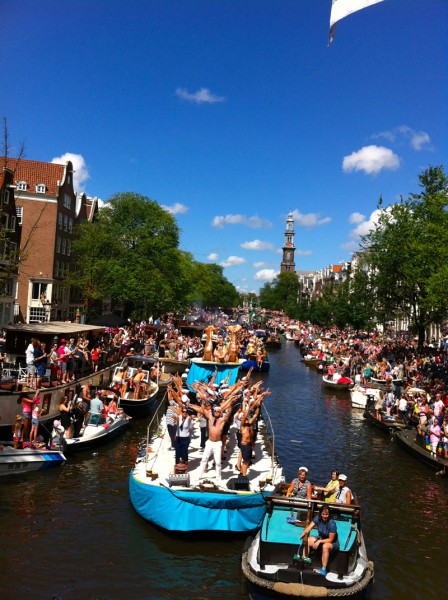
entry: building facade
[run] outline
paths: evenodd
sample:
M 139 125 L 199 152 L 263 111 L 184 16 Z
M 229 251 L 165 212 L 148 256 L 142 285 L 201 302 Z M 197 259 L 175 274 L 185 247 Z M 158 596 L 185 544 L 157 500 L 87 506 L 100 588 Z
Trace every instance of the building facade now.
M 282 260 L 280 268 L 281 272 L 295 272 L 295 260 L 294 253 L 295 255 L 294 234 L 294 219 L 292 213 L 290 212 L 287 217 L 286 221 L 285 234 L 284 244 L 282 249 L 283 253 Z
M 6 166 L 2 166 L 0 173 L 0 224 L 1 228 L 0 233 L 0 327 L 7 325 L 13 322 L 14 316 L 14 304 L 17 293 L 18 267 L 18 251 L 20 247 L 21 233 L 21 223 L 17 218 L 16 211 L 13 180 L 14 176 L 13 171 Z
M 31 323 L 52 320 L 73 320 L 80 307 L 80 298 L 70 293 L 70 288 L 63 282 L 70 270 L 71 260 L 71 249 L 77 224 L 93 218 L 97 210 L 97 199 L 87 198 L 86 194 L 76 195 L 73 184 L 73 164 L 69 161 L 65 165 L 20 159 L 8 159 L 7 163 L 13 174 L 13 183 L 17 216 L 21 223 L 22 231 L 20 247 L 20 262 L 17 292 L 14 310 L 15 321 Z

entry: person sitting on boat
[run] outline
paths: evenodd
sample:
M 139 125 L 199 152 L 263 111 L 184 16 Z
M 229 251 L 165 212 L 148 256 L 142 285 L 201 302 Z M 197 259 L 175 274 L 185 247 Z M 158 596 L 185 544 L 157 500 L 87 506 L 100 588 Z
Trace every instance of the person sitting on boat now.
M 227 350 L 222 339 L 219 339 L 216 347 L 213 353 L 213 357 L 216 362 L 220 362 L 221 363 L 226 362 L 227 358 Z
M 107 412 L 107 416 L 111 418 L 112 420 L 116 418 L 117 414 L 117 404 L 115 394 L 109 401 L 106 408 Z
M 304 549 L 307 557 L 311 550 L 317 551 L 322 550 L 322 566 L 320 572 L 321 575 L 326 576 L 328 563 L 331 552 L 335 552 L 339 550 L 339 545 L 336 521 L 330 518 L 330 509 L 327 504 L 323 504 L 319 510 L 318 516 L 314 517 L 311 523 L 305 528 L 300 537 L 300 539 L 305 541 L 307 537 L 307 548 Z M 317 527 L 317 535 L 308 536 L 314 527 Z
M 293 480 L 290 485 L 286 493 L 286 497 L 294 496 L 295 498 L 302 499 L 311 499 L 314 487 L 311 483 L 307 478 L 308 468 L 304 466 L 300 466 L 298 472 L 298 477 Z
M 338 478 L 338 489 L 337 489 L 335 502 L 339 504 L 352 504 L 352 493 L 347 484 L 347 476 L 344 474 L 340 474 Z
M 335 469 L 331 473 L 331 478 L 326 487 L 314 486 L 314 491 L 321 492 L 323 493 L 323 500 L 327 503 L 331 503 L 335 502 L 336 498 L 337 491 L 339 486 L 338 477 L 339 479 L 339 470 Z

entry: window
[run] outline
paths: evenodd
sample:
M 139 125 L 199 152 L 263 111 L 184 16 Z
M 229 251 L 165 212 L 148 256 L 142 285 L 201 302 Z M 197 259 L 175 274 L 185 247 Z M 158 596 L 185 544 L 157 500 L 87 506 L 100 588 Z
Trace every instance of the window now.
M 66 246 L 67 242 L 66 238 L 62 238 L 62 243 L 61 252 L 62 254 L 66 254 Z
M 43 307 L 31 307 L 30 310 L 30 314 L 29 323 L 46 321 L 47 320 L 47 316 L 46 309 Z
M 32 300 L 41 300 L 42 296 L 46 298 L 47 287 L 47 284 L 45 283 L 33 282 L 32 285 Z
M 45 184 L 37 184 L 36 187 L 36 192 L 40 193 L 44 193 L 46 192 L 46 188 Z
M 16 206 L 16 215 L 18 220 L 18 224 L 21 225 L 22 225 L 23 219 L 23 207 L 20 207 Z
M 17 190 L 20 191 L 26 191 L 28 187 L 27 183 L 24 181 L 21 181 L 17 182 Z
M 59 211 L 58 216 L 58 229 L 62 230 L 63 215 Z
M 67 244 L 66 255 L 69 256 L 71 255 L 71 241 L 69 240 L 67 240 Z
M 15 232 L 16 228 L 16 216 L 14 215 L 10 215 L 10 229 Z
M 63 204 L 65 208 L 70 209 L 71 209 L 71 198 L 69 194 L 65 193 L 64 195 L 64 199 Z
M 4 194 L 3 199 L 5 204 L 7 204 L 9 203 L 10 195 L 10 191 L 6 189 L 5 191 L 4 189 Z
M 8 229 L 9 219 L 9 215 L 5 213 L 3 215 L 3 225 L 4 229 Z
M 68 228 L 70 233 L 74 232 L 73 231 L 73 220 L 70 216 L 69 221 L 69 226 Z
M 68 219 L 67 215 L 64 215 L 63 220 L 63 229 L 66 233 L 68 229 Z
M 7 282 L 6 282 L 0 290 L 0 295 L 3 296 L 12 296 L 13 294 L 13 281 L 11 280 Z
M 55 260 L 54 272 L 54 276 L 57 277 L 59 277 L 59 260 Z
M 59 253 L 60 253 L 61 243 L 61 239 L 58 235 L 56 238 L 56 252 Z

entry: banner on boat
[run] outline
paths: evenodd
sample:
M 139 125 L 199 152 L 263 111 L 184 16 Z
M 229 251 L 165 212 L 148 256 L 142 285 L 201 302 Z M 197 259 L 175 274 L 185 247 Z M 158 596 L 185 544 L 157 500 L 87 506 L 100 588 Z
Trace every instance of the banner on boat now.
M 330 26 L 329 41 L 328 45 L 331 45 L 333 40 L 336 26 L 336 23 L 343 18 L 355 12 L 372 5 L 384 1 L 382 0 L 332 0 L 332 5 L 330 19 Z

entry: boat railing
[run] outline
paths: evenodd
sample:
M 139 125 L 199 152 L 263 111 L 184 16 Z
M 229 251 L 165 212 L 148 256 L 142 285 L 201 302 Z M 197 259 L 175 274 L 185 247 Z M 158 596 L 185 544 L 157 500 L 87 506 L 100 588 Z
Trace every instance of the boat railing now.
M 268 512 L 273 510 L 274 506 L 284 506 L 292 511 L 300 510 L 305 511 L 309 510 L 313 513 L 319 509 L 324 504 L 328 505 L 331 511 L 332 515 L 338 514 L 339 516 L 345 515 L 358 517 L 361 507 L 357 504 L 350 504 L 350 505 L 326 502 L 318 499 L 298 499 L 294 497 L 287 497 L 274 494 L 266 498 L 267 510 Z
M 146 451 L 146 455 L 148 455 L 148 450 L 150 445 L 151 435 L 154 431 L 158 431 L 160 427 L 161 416 L 163 416 L 165 403 L 168 391 L 166 390 L 160 402 L 149 423 L 147 428 Z
M 266 432 L 268 436 L 270 444 L 271 464 L 271 475 L 273 478 L 276 464 L 276 458 L 275 445 L 276 441 L 275 437 L 275 433 L 271 419 L 268 411 L 264 403 L 262 405 L 262 410 L 263 418 L 265 422 L 267 428 Z

